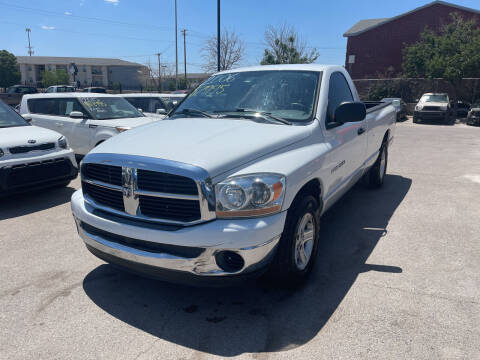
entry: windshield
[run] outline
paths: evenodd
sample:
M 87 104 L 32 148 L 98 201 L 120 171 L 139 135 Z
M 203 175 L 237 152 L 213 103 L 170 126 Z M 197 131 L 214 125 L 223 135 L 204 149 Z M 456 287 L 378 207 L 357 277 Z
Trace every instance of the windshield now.
M 424 95 L 421 99 L 422 102 L 448 102 L 448 96 L 444 94 L 438 94 L 436 95 Z
M 308 122 L 314 117 L 314 108 L 320 73 L 309 71 L 250 71 L 215 75 L 203 83 L 187 97 L 175 111 L 173 115 L 194 109 L 209 114 L 233 113 L 240 112 L 251 112 L 267 113 L 273 116 L 293 122 Z
M 159 109 L 167 110 L 167 107 L 160 98 L 156 97 L 127 97 L 126 100 L 131 103 L 134 107 L 138 109 L 142 109 L 143 112 L 151 113 L 155 113 Z
M 21 126 L 28 126 L 29 124 L 9 106 L 0 101 L 0 128 L 14 127 Z
M 126 100 L 122 98 L 112 97 L 85 97 L 80 99 L 82 103 L 92 116 L 93 119 L 101 120 L 114 119 L 128 118 L 143 117 L 144 115 L 140 112 Z

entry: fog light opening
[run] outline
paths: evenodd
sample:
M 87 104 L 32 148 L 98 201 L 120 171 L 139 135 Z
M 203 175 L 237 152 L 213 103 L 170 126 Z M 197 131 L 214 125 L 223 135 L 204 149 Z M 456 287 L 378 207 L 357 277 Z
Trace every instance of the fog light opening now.
M 215 255 L 215 259 L 217 264 L 220 268 L 226 272 L 235 272 L 239 271 L 243 268 L 245 263 L 242 257 L 238 254 L 232 251 L 220 251 Z

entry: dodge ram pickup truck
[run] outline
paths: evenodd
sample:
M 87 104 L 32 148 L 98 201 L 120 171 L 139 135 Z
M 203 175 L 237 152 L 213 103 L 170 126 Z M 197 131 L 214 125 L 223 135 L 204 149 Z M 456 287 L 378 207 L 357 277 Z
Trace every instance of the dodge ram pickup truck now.
M 298 284 L 307 278 L 314 264 L 321 235 L 319 217 L 362 177 L 372 187 L 383 186 L 387 166 L 388 150 L 394 135 L 396 116 L 394 107 L 389 103 L 362 103 L 351 79 L 343 67 L 311 64 L 262 66 L 225 71 L 215 74 L 196 89 L 164 120 L 133 129 L 110 139 L 92 150 L 81 163 L 82 188 L 72 195 L 71 207 L 79 234 L 90 251 L 99 258 L 127 269 L 171 281 L 225 284 L 231 279 L 240 279 L 258 276 L 267 270 L 286 283 Z

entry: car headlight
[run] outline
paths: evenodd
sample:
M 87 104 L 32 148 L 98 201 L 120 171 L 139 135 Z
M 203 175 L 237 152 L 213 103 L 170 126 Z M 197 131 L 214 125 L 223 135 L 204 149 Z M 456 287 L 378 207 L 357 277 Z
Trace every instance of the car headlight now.
M 4 153 L 2 149 L 0 147 L 0 157 L 4 156 Z
M 416 105 L 415 107 L 415 111 L 421 111 L 423 109 L 423 105 Z
M 125 131 L 132 129 L 129 127 L 118 126 L 117 128 L 116 126 L 116 130 L 120 133 L 124 132 Z
M 445 111 L 446 111 L 448 107 L 446 106 L 440 106 L 440 110 Z
M 67 140 L 65 136 L 61 136 L 58 140 L 58 144 L 59 148 L 66 149 L 68 149 L 68 144 Z
M 281 210 L 285 192 L 285 177 L 279 174 L 267 173 L 260 173 L 258 174 L 244 175 L 229 178 L 215 185 L 216 205 L 216 214 L 218 218 L 247 217 L 254 217 L 274 214 Z

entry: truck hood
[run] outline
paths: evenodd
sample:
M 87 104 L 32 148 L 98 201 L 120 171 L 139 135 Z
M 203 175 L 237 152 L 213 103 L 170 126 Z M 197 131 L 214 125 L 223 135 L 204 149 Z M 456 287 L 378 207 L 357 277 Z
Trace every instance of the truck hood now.
M 124 118 L 120 119 L 100 120 L 90 120 L 91 123 L 95 125 L 109 127 L 128 127 L 132 128 L 153 122 L 159 120 L 159 118 L 151 117 L 145 116 L 147 117 Z
M 56 142 L 62 135 L 54 131 L 39 127 L 35 126 L 18 126 L 14 127 L 2 128 L 0 130 L 0 138 L 2 139 L 0 147 L 3 148 L 7 148 L 16 146 L 33 145 L 28 143 L 29 140 L 34 140 L 38 144 L 46 143 L 51 142 Z
M 310 135 L 312 130 L 312 126 L 294 126 L 255 122 L 247 119 L 191 118 L 182 118 L 180 119 L 167 119 L 160 121 L 125 132 L 106 141 L 92 150 L 89 154 L 102 153 L 122 154 L 171 160 L 198 166 L 204 169 L 213 177 L 237 167 L 281 148 L 299 141 Z

